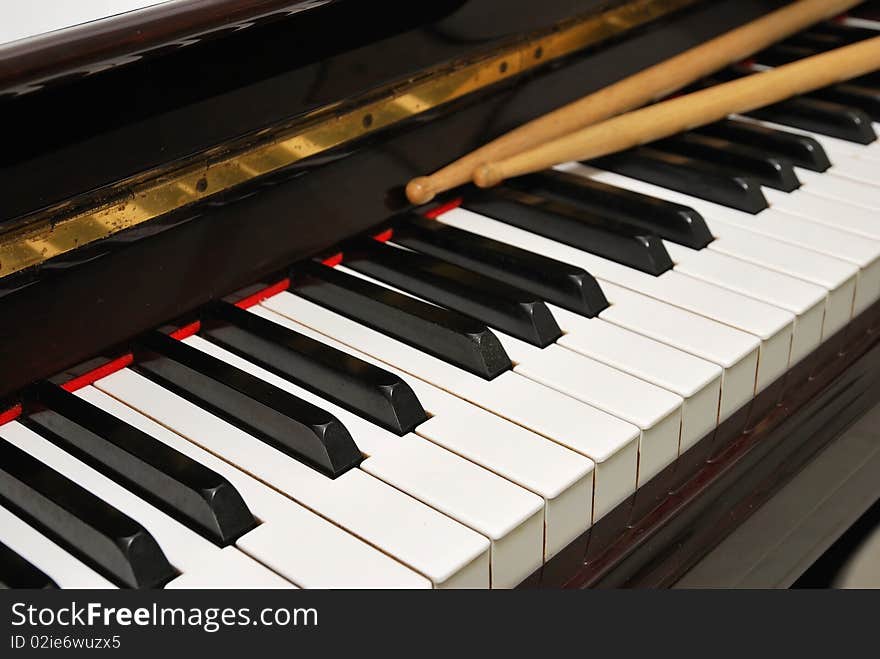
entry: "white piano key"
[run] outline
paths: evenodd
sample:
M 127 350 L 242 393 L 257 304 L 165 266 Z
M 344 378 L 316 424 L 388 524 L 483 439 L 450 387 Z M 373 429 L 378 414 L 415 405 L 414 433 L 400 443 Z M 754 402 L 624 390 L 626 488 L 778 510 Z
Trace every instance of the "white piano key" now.
M 602 363 L 558 345 L 553 345 L 539 349 L 513 351 L 509 349 L 513 341 L 504 336 L 501 342 L 516 363 L 515 371 L 549 387 L 596 407 L 636 426 L 640 429 L 637 487 L 641 487 L 678 457 L 680 441 L 682 397 Z M 520 348 L 527 347 L 521 341 Z
M 708 222 L 712 231 L 722 238 L 726 235 L 727 227 L 730 223 L 759 235 L 754 240 L 760 240 L 762 235 L 774 237 L 811 250 L 843 259 L 859 267 L 852 307 L 852 315 L 857 315 L 880 298 L 880 259 L 857 253 L 873 249 L 877 242 L 854 234 L 842 235 L 844 233 L 835 229 L 779 212 L 767 211 L 755 220 L 734 220 L 728 224 L 728 217 L 722 223 L 712 218 Z
M 801 174 L 801 169 L 797 170 L 802 181 L 810 181 L 809 187 L 803 186 L 805 191 L 834 200 L 839 200 L 869 209 L 877 209 L 877 202 L 867 191 L 861 190 L 857 198 L 847 198 L 841 193 L 841 189 L 845 190 L 855 184 L 876 189 L 880 184 L 877 179 L 880 175 L 880 160 L 871 161 L 864 158 L 837 159 L 836 164 L 826 172 L 833 175 L 824 179 L 820 173 L 809 170 L 806 175 Z M 874 165 L 869 167 L 863 164 L 868 162 Z M 840 180 L 844 180 L 844 185 L 839 185 Z
M 749 334 L 647 296 L 603 280 L 600 285 L 611 305 L 599 315 L 603 319 L 717 364 L 723 368 L 720 413 L 719 420 L 723 421 L 734 411 L 749 401 L 754 393 L 758 361 L 759 339 Z M 456 209 L 439 216 L 439 221 L 537 253 L 577 265 L 584 253 L 572 247 L 467 211 Z M 563 313 L 559 318 L 564 323 L 566 317 Z
M 639 464 L 637 486 L 640 487 L 673 461 L 679 453 L 682 398 L 670 392 L 600 362 L 579 354 L 573 354 L 561 346 L 553 345 L 541 348 L 493 329 L 513 363 L 515 372 L 615 416 L 636 426 L 641 430 L 639 445 Z M 343 267 L 346 272 L 404 295 L 410 295 L 404 291 Z
M 602 286 L 612 305 L 599 315 L 604 320 L 665 343 L 722 367 L 721 395 L 718 413 L 719 424 L 749 402 L 755 393 L 760 343 L 756 337 L 693 314 L 641 294 L 605 281 Z
M 808 281 L 824 288 L 827 292 L 822 339 L 826 339 L 844 327 L 851 318 L 859 268 L 855 265 L 802 247 L 764 236 L 757 240 L 754 232 L 714 219 L 713 226 L 722 233 L 708 246 L 710 250 L 724 254 Z
M 62 589 L 80 588 L 97 589 L 116 589 L 115 585 L 65 550 L 4 507 L 0 506 L 0 541 L 14 551 L 26 559 L 52 579 Z
M 361 468 L 401 490 L 419 494 L 421 499 L 464 524 L 487 535 L 491 541 L 491 584 L 493 588 L 513 588 L 542 566 L 544 554 L 544 503 L 539 497 L 466 460 L 438 445 L 412 435 L 401 440 L 404 450 L 386 451 L 366 460 Z
M 797 172 L 803 183 L 809 181 L 810 187 L 804 189 L 816 188 L 828 191 L 831 198 L 838 198 L 835 194 L 836 184 L 840 178 L 859 183 L 866 187 L 876 189 L 880 184 L 880 160 L 861 157 L 853 157 L 840 156 L 835 158 L 832 167 L 825 173 L 831 173 L 832 177 L 823 177 L 821 173 L 810 171 L 805 177 L 799 168 Z M 872 198 L 868 197 L 866 201 L 876 208 L 878 203 L 876 197 Z
M 594 523 L 635 492 L 637 485 L 638 453 L 640 434 L 639 428 L 570 397 L 511 372 L 507 372 L 493 380 L 490 386 L 481 386 L 464 393 L 474 402 L 514 422 L 582 453 L 595 462 L 594 483 L 593 519 Z
M 757 389 L 762 390 L 782 375 L 788 369 L 794 317 L 791 313 L 767 304 L 674 271 L 668 271 L 656 277 L 574 248 L 533 235 L 530 249 L 584 268 L 601 281 L 609 281 L 750 333 L 761 339 L 760 358 L 758 364 Z M 494 220 L 463 209 L 454 209 L 439 218 L 445 223 L 455 222 L 465 228 L 480 233 Z M 510 227 L 504 238 L 493 236 L 513 244 L 513 235 L 520 236 L 515 227 Z
M 593 487 L 593 462 L 589 461 L 589 472 L 579 477 L 568 476 L 561 484 L 556 477 L 562 470 L 568 471 L 570 464 L 581 465 L 586 459 L 558 445 L 544 441 L 537 445 L 535 434 L 515 424 L 503 420 L 458 399 L 452 399 L 460 402 L 463 409 L 453 410 L 454 406 L 443 405 L 445 410 L 416 429 L 419 435 L 476 462 L 491 462 L 504 468 L 504 475 L 518 479 L 519 483 L 542 496 L 544 504 L 544 522 L 546 530 L 544 560 L 549 560 L 588 529 L 592 525 Z M 494 457 L 499 453 L 505 453 L 504 461 Z M 503 438 L 503 446 L 498 446 L 499 438 Z
M 332 480 L 198 407 L 126 368 L 99 381 L 101 389 L 221 458 L 294 499 L 299 503 L 385 552 L 430 579 L 435 587 L 472 587 L 487 588 L 489 584 L 489 540 L 359 469 L 352 469 Z
M 835 166 L 832 170 L 822 173 L 797 168 L 797 174 L 802 182 L 801 189 L 789 195 L 776 191 L 767 197 L 772 207 L 788 212 L 820 221 L 832 222 L 836 220 L 847 224 L 839 224 L 841 228 L 850 230 L 850 223 L 857 229 L 865 229 L 857 221 L 859 214 L 857 210 L 862 209 L 862 215 L 880 210 L 880 202 L 877 198 L 880 188 L 859 179 L 852 175 L 840 175 L 847 170 L 842 167 Z M 848 166 L 850 171 L 859 172 L 866 178 L 877 176 L 880 181 L 880 161 L 876 166 L 877 172 L 871 172 L 868 167 L 856 167 Z M 843 216 L 844 211 L 849 215 L 854 215 L 854 220 Z M 858 163 L 867 162 L 859 159 Z
M 393 372 L 406 381 L 414 391 L 430 418 L 415 429 L 414 433 L 486 468 L 540 496 L 545 502 L 545 561 L 551 558 L 589 528 L 592 522 L 593 461 L 548 439 L 506 420 L 391 366 L 258 305 L 251 308 L 251 312 Z
M 16 422 L 12 422 L 0 427 L 0 436 L 80 485 L 141 524 L 154 537 L 171 564 L 183 574 L 200 571 L 206 560 L 212 560 L 212 554 L 221 552 L 220 548 L 110 479 L 95 470 L 28 428 Z M 232 569 L 217 574 L 215 588 L 240 587 L 242 574 Z M 247 573 L 267 569 L 255 563 Z
M 362 469 L 487 537 L 492 541 L 491 558 L 492 588 L 510 588 L 516 586 L 541 566 L 543 561 L 543 501 L 535 495 L 487 470 L 411 433 L 400 437 L 198 336 L 185 339 L 186 343 L 316 405 L 337 417 L 349 431 L 359 447 L 369 457 L 360 465 Z
M 252 512 L 262 523 L 236 540 L 236 546 L 302 588 L 431 588 L 430 581 L 390 557 L 261 482 L 98 388 L 103 386 L 114 392 L 121 381 L 130 383 L 130 391 L 144 384 L 147 389 L 158 386 L 131 371 L 124 371 L 117 377 L 105 378 L 80 391 L 83 398 L 222 475 L 235 487 Z
M 429 589 L 433 586 L 428 579 L 339 527 L 296 504 L 304 514 L 297 513 L 288 517 L 276 515 L 243 536 L 236 543 L 240 549 L 305 589 Z
M 598 318 L 587 318 L 556 307 L 551 310 L 565 333 L 557 342 L 563 346 L 638 377 L 682 397 L 680 452 L 684 452 L 717 426 L 721 391 L 722 369 L 717 365 L 645 336 Z
M 795 364 L 817 348 L 821 341 L 826 297 L 825 289 L 789 276 L 710 250 L 694 250 L 671 242 L 663 241 L 678 271 L 768 303 L 791 312 L 795 317 L 793 332 L 790 364 Z
M 588 457 L 596 463 L 594 475 L 594 522 L 632 494 L 636 488 L 639 428 L 509 370 L 491 381 L 484 380 L 293 294 L 284 292 L 262 302 L 265 307 L 413 375 Z
M 880 243 L 848 232 L 797 217 L 771 208 L 756 215 L 750 214 L 627 177 L 569 162 L 564 169 L 607 183 L 692 207 L 703 216 L 713 235 L 723 237 L 725 224 L 733 224 L 757 234 L 756 241 L 761 235 L 771 237 L 850 262 L 860 267 L 854 302 L 854 314 L 861 312 L 880 297 Z
M 811 191 L 801 191 L 789 194 L 774 191 L 776 195 L 769 195 L 772 208 L 813 221 L 874 239 L 880 238 L 880 234 L 875 211 L 848 202 L 845 186 L 838 186 L 832 181 L 828 189 L 835 190 L 834 194 L 822 196 Z M 809 172 L 810 175 L 818 176 L 827 182 L 827 178 L 815 172 Z M 876 188 L 874 196 L 880 196 L 880 188 Z
M 847 26 L 872 30 L 876 31 L 880 31 L 880 20 L 875 20 L 866 18 L 862 18 L 854 16 L 845 16 L 839 19 L 842 24 Z
M 242 589 L 288 589 L 298 587 L 279 576 L 232 546 L 227 546 L 221 550 L 208 553 L 203 556 L 201 564 L 196 568 L 190 570 L 169 582 L 166 586 L 167 589 L 214 589 L 219 588 Z

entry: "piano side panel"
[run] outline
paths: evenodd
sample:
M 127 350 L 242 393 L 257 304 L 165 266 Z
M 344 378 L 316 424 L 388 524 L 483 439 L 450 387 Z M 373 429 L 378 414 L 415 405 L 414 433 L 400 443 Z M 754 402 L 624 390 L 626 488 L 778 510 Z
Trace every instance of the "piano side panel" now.
M 851 556 L 853 541 L 875 527 L 877 503 L 880 499 L 880 452 L 876 429 L 880 423 L 880 405 L 876 405 L 822 451 L 751 516 L 675 583 L 674 588 L 765 588 L 814 587 L 827 582 L 818 575 L 828 575 L 828 567 L 840 565 L 840 558 Z M 877 397 L 876 390 L 863 395 Z M 855 584 L 865 583 L 856 576 Z
M 639 519 L 593 562 L 562 570 L 551 565 L 544 569 L 555 578 L 541 581 L 542 587 L 669 587 L 757 510 L 839 436 L 845 429 L 880 402 L 880 303 L 876 303 L 858 318 L 851 327 L 840 331 L 846 333 L 845 350 L 829 362 L 820 350 L 808 357 L 816 367 L 811 380 L 787 383 L 787 394 L 777 406 L 750 431 L 736 438 L 726 451 L 694 470 L 689 479 L 659 506 Z

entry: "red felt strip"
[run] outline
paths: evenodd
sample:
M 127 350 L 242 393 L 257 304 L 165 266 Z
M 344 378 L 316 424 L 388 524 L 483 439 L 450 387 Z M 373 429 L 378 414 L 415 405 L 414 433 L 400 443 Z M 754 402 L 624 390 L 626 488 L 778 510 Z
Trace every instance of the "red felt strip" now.
M 11 408 L 1 413 L 0 414 L 0 425 L 2 425 L 11 421 L 12 421 L 20 416 L 22 412 L 22 407 L 20 403 L 18 403 Z
M 429 219 L 435 219 L 441 215 L 460 206 L 463 202 L 463 198 L 455 198 L 436 207 L 425 212 L 424 216 Z
M 284 291 L 288 289 L 290 285 L 290 278 L 284 278 L 278 282 L 267 287 L 237 302 L 236 306 L 240 308 L 245 309 L 252 307 L 266 299 Z
M 393 229 L 389 228 L 373 236 L 373 239 L 379 242 L 385 243 L 389 241 L 393 236 Z
M 342 263 L 343 259 L 343 252 L 339 252 L 321 261 L 326 265 L 330 267 L 334 267 Z
M 182 340 L 197 333 L 200 329 L 200 321 L 195 321 L 181 327 L 170 334 L 171 337 L 178 340 Z
M 127 353 L 99 367 L 72 379 L 61 385 L 66 391 L 73 392 L 115 372 L 130 365 L 133 361 L 133 354 Z

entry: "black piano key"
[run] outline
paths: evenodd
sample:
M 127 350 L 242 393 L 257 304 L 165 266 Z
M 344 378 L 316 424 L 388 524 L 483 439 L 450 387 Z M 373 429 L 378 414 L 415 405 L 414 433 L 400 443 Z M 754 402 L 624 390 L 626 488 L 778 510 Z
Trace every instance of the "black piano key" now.
M 789 101 L 803 100 L 829 104 L 827 112 L 833 112 L 836 105 L 862 111 L 876 123 L 880 114 L 880 70 L 850 80 L 818 89 L 798 97 Z M 779 44 L 756 56 L 756 63 L 767 66 L 780 66 L 798 59 L 816 54 L 822 51 L 801 46 L 788 46 Z M 732 66 L 714 74 L 715 80 L 703 81 L 703 84 L 732 80 L 750 75 L 755 72 L 743 66 Z M 833 129 L 839 132 L 859 133 L 859 117 L 844 117 L 835 120 L 841 124 Z M 805 130 L 807 121 L 818 122 L 816 118 L 804 116 L 805 110 L 798 107 L 787 108 L 788 100 L 779 104 L 789 114 L 797 114 L 797 120 L 804 123 Z M 832 118 L 821 120 L 827 124 L 836 119 Z M 814 114 L 818 112 L 814 109 L 806 108 Z M 843 112 L 842 108 L 837 108 L 837 112 Z M 817 129 L 812 132 L 822 132 Z
M 260 366 L 348 409 L 399 435 L 406 434 L 428 419 L 425 410 L 408 384 L 396 375 L 321 342 L 225 302 L 217 302 L 205 308 L 201 335 Z
M 69 551 L 119 585 L 134 588 L 159 587 L 177 575 L 153 537 L 141 525 L 106 502 L 8 442 L 0 440 L 0 504 L 17 514 Z
M 597 159 L 591 163 L 598 167 L 660 186 L 747 212 L 757 214 L 769 206 L 758 183 L 750 178 L 732 174 L 704 160 L 665 152 L 649 147 L 641 147 Z
M 637 229 L 655 234 L 665 239 L 696 249 L 702 249 L 712 241 L 713 237 L 702 217 L 691 208 L 596 181 L 568 172 L 549 170 L 535 174 L 516 178 L 506 182 L 509 186 L 581 208 L 587 211 L 627 223 Z
M 846 45 L 846 42 L 838 36 L 833 34 L 814 30 L 806 30 L 790 36 L 778 45 L 782 45 L 802 48 L 807 52 L 814 54 L 819 52 L 823 52 Z
M 812 98 L 798 97 L 751 111 L 748 115 L 759 119 L 784 125 L 861 144 L 870 144 L 876 140 L 870 117 L 863 111 L 855 108 Z
M 23 423 L 39 434 L 124 486 L 221 546 L 227 545 L 258 524 L 237 491 L 225 478 L 167 445 L 51 382 L 43 381 L 36 386 L 39 401 L 45 408 L 32 413 L 22 419 Z
M 163 386 L 302 462 L 334 479 L 362 462 L 362 455 L 345 426 L 330 413 L 202 351 L 185 344 L 158 331 L 154 331 L 138 339 L 135 370 Z
M 346 250 L 345 266 L 434 303 L 454 310 L 477 319 L 496 329 L 539 347 L 545 347 L 553 343 L 561 336 L 562 332 L 543 300 L 533 294 L 433 257 L 387 245 L 371 239 L 365 239 L 353 244 L 356 249 Z
M 453 311 L 424 302 L 317 262 L 307 262 L 297 266 L 291 275 L 291 289 L 303 297 L 479 376 L 489 380 L 512 368 L 511 362 L 499 340 L 483 323 Z
M 810 55 L 818 54 L 859 42 L 872 36 L 876 36 L 876 32 L 868 30 L 864 31 L 850 27 L 842 26 L 838 29 L 833 27 L 829 29 L 818 25 L 808 30 L 792 35 L 778 45 L 783 45 L 797 48 Z
M 839 27 L 846 31 L 830 31 L 821 26 L 795 35 L 785 41 L 784 45 L 797 49 L 800 53 L 816 54 L 829 51 L 876 35 L 876 32 L 868 30 L 862 31 L 844 26 Z M 851 80 L 852 83 L 875 87 L 880 86 L 880 70 Z
M 815 25 L 810 28 L 811 32 L 822 34 L 836 38 L 838 41 L 838 47 L 843 45 L 856 43 L 874 37 L 878 35 L 877 31 L 869 28 L 826 21 Z
M 0 541 L 0 589 L 58 589 L 57 584 L 49 577 L 25 558 L 4 544 Z
M 776 66 L 798 59 L 811 56 L 849 45 L 877 35 L 875 31 L 856 28 L 851 26 L 835 25 L 826 23 L 813 26 L 808 30 L 797 33 L 774 45 L 754 56 L 755 62 Z
M 755 54 L 752 58 L 757 64 L 774 67 L 782 66 L 816 54 L 816 51 L 803 45 L 787 43 L 779 43 Z
M 850 83 L 870 87 L 875 89 L 880 87 L 880 70 L 851 79 Z
M 874 87 L 852 82 L 842 83 L 811 92 L 809 97 L 859 109 L 869 116 L 875 122 L 880 121 L 880 85 Z
M 608 303 L 595 278 L 583 269 L 481 236 L 411 213 L 394 230 L 394 242 L 492 278 L 497 279 L 532 293 L 552 303 L 587 317 L 594 317 L 607 307 Z
M 485 191 L 464 200 L 463 207 L 500 221 L 567 244 L 652 275 L 659 275 L 672 268 L 673 264 L 660 238 L 652 231 L 635 229 L 630 223 L 617 220 L 612 217 L 591 212 L 575 206 L 535 195 L 505 185 Z
M 694 133 L 720 138 L 735 143 L 754 147 L 762 151 L 788 160 L 795 165 L 817 172 L 824 172 L 832 165 L 822 146 L 814 139 L 808 136 L 792 133 L 739 120 L 728 119 L 695 129 Z
M 791 162 L 747 145 L 743 145 L 720 138 L 707 136 L 695 133 L 683 133 L 655 142 L 650 146 L 659 150 L 704 160 L 735 175 L 745 176 L 763 185 L 787 192 L 792 192 L 801 186 Z
M 735 64 L 714 72 L 710 77 L 699 80 L 687 89 L 691 92 L 716 86 L 725 82 L 733 81 L 748 76 L 752 75 L 756 72 L 747 66 L 740 64 Z
M 880 121 L 880 85 L 872 85 L 869 79 L 861 77 L 857 80 L 840 83 L 816 90 L 805 95 L 808 98 L 813 98 L 856 108 L 863 111 L 875 121 Z M 800 35 L 801 42 L 796 39 L 791 43 L 777 44 L 755 56 L 756 63 L 771 66 L 779 66 L 798 59 L 814 55 L 845 45 L 845 41 L 835 36 L 814 32 L 812 35 Z

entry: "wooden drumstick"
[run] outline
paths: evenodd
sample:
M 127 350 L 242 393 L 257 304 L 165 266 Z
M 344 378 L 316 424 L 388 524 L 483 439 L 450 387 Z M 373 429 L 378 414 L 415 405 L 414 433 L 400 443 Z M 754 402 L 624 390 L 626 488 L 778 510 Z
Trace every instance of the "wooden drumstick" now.
M 505 158 L 662 97 L 720 69 L 744 58 L 808 26 L 841 13 L 858 4 L 862 0 L 800 0 L 767 15 L 549 113 L 513 130 L 430 175 L 411 179 L 406 188 L 407 197 L 413 205 L 427 203 L 438 193 L 468 182 L 479 165 Z
M 745 112 L 848 79 L 869 73 L 880 68 L 880 36 L 878 36 L 769 70 L 678 97 L 615 117 L 497 162 L 482 165 L 474 174 L 474 182 L 481 187 L 489 187 L 507 178 L 542 170 L 567 161 L 595 158 L 665 137 L 719 120 L 730 114 Z

